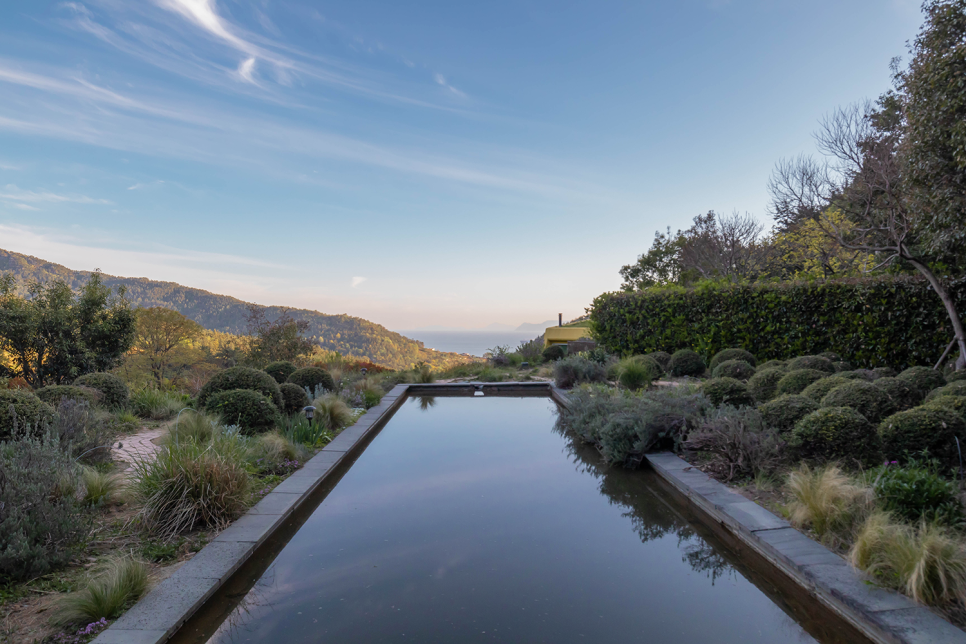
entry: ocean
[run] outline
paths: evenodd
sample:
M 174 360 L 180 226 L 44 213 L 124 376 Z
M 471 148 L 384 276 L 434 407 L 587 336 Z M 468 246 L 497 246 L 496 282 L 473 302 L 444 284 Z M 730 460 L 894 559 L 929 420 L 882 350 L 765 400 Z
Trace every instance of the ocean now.
M 503 331 L 414 331 L 401 330 L 397 332 L 410 338 L 424 342 L 425 346 L 439 351 L 463 353 L 479 356 L 495 346 L 509 345 L 512 351 L 522 342 L 532 340 L 541 334 L 537 332 Z

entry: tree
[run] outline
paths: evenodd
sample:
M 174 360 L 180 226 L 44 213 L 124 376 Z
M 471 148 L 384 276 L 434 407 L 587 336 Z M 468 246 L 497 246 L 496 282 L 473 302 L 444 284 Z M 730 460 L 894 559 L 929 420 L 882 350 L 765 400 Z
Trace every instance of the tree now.
M 693 270 L 705 279 L 723 279 L 734 282 L 756 278 L 765 271 L 768 263 L 769 248 L 759 241 L 765 227 L 749 214 L 733 213 L 729 216 L 719 216 L 712 210 L 706 214 L 695 217 L 692 227 L 683 233 L 681 249 L 681 263 L 684 271 Z
M 158 384 L 162 385 L 167 373 L 172 366 L 178 364 L 183 366 L 191 364 L 194 357 L 200 358 L 200 353 L 189 345 L 201 335 L 203 328 L 197 323 L 176 311 L 161 307 L 152 307 L 137 310 L 136 332 L 132 352 L 143 360 Z
M 771 242 L 775 250 L 777 270 L 783 277 L 795 279 L 804 278 L 818 278 L 829 279 L 869 269 L 876 264 L 873 253 L 846 249 L 825 232 L 829 225 L 840 228 L 846 234 L 850 234 L 855 226 L 840 210 L 832 208 L 814 218 L 804 218 L 788 226 L 784 232 L 777 232 Z M 822 218 L 829 219 L 827 225 L 820 222 Z
M 301 335 L 309 328 L 308 322 L 303 320 L 295 320 L 287 310 L 283 309 L 278 317 L 270 323 L 263 308 L 253 305 L 249 307 L 248 322 L 248 333 L 252 337 L 248 358 L 253 364 L 261 366 L 276 361 L 285 360 L 294 362 L 313 351 L 315 344 Z
M 639 290 L 653 286 L 678 283 L 682 279 L 683 268 L 681 264 L 681 249 L 684 240 L 680 230 L 675 236 L 668 226 L 666 234 L 659 231 L 655 231 L 655 238 L 649 251 L 645 254 L 640 255 L 636 263 L 623 266 L 619 271 L 623 281 L 621 288 L 626 291 Z
M 16 295 L 13 276 L 9 274 L 0 277 L 0 350 L 11 357 L 16 375 L 21 376 L 34 388 L 70 382 L 75 378 L 86 373 L 110 370 L 116 366 L 132 344 L 135 330 L 135 315 L 120 288 L 116 294 L 102 283 L 99 272 L 95 272 L 76 295 L 65 281 L 56 280 L 46 283 L 36 282 L 28 286 L 26 297 Z

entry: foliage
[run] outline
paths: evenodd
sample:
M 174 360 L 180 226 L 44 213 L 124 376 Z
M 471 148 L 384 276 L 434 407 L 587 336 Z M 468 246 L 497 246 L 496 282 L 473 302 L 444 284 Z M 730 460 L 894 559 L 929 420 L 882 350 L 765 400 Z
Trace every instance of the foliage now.
M 755 368 L 749 363 L 743 360 L 727 360 L 720 363 L 713 368 L 712 375 L 714 378 L 727 377 L 733 378 L 738 380 L 747 381 L 755 374 Z
M 787 367 L 789 371 L 801 370 L 805 369 L 821 371 L 831 375 L 837 372 L 832 361 L 824 356 L 816 355 L 806 355 L 797 357 L 789 361 Z
M 677 377 L 682 377 L 686 376 L 699 377 L 703 375 L 707 369 L 703 358 L 695 352 L 689 349 L 680 349 L 673 354 L 668 364 L 668 369 L 671 375 Z
M 806 219 L 796 225 L 778 233 L 773 241 L 780 260 L 784 277 L 794 279 L 832 278 L 857 274 L 862 271 L 866 271 L 874 267 L 876 263 L 872 253 L 847 249 L 838 244 L 815 219 Z M 827 224 L 835 226 L 847 234 L 856 226 L 840 210 L 832 208 L 825 213 Z
M 527 361 L 531 366 L 537 363 L 541 360 L 544 347 L 544 340 L 542 335 L 532 340 L 523 342 L 522 341 L 515 351 L 522 356 L 524 361 Z
M 797 394 L 801 393 L 810 385 L 828 376 L 826 372 L 810 369 L 797 369 L 788 371 L 777 384 L 776 391 L 779 395 L 790 394 Z
M 793 498 L 788 508 L 791 522 L 797 527 L 809 527 L 825 542 L 835 546 L 850 539 L 856 528 L 871 511 L 871 501 L 869 491 L 853 484 L 837 466 L 831 465 L 813 469 L 805 463 L 788 475 L 788 488 Z
M 435 375 L 431 367 L 426 364 L 419 364 L 414 369 L 414 382 L 418 383 L 427 384 L 431 383 L 435 381 Z
M 822 399 L 833 389 L 841 385 L 848 384 L 850 379 L 836 375 L 838 376 L 830 376 L 822 378 L 814 382 L 804 389 L 801 394 L 817 402 L 821 403 Z
M 567 353 L 567 349 L 566 345 L 557 344 L 555 345 L 551 345 L 545 348 L 542 353 L 542 356 L 545 361 L 549 362 L 558 360 L 564 357 Z
M 871 383 L 881 377 L 872 370 L 864 369 L 858 369 L 856 370 L 851 370 L 837 371 L 835 377 L 851 380 L 863 380 Z
M 203 330 L 200 325 L 177 311 L 163 307 L 152 307 L 136 310 L 136 329 L 131 352 L 144 362 L 159 387 L 163 385 L 172 368 L 183 368 L 199 360 L 199 352 L 191 346 L 192 341 L 200 337 Z
M 787 371 L 787 360 L 777 360 L 773 359 L 765 362 L 757 366 L 756 371 L 761 371 L 771 369 L 777 369 L 783 371 Z
M 288 381 L 301 387 L 314 391 L 317 387 L 321 387 L 329 391 L 336 391 L 335 382 L 331 375 L 324 369 L 317 367 L 306 367 L 297 370 L 289 376 Z
M 280 389 L 284 402 L 282 411 L 286 414 L 296 414 L 302 411 L 305 406 L 307 406 L 309 401 L 305 389 L 294 383 L 285 382 L 280 385 Z
M 778 382 L 784 377 L 785 372 L 779 368 L 766 368 L 763 364 L 748 381 L 747 385 L 749 393 L 759 402 L 766 402 L 777 396 L 777 388 Z
M 666 372 L 668 370 L 671 358 L 670 354 L 664 351 L 652 351 L 652 352 L 645 354 L 656 361 L 661 366 L 662 370 Z
M 294 415 L 281 420 L 280 431 L 289 441 L 312 448 L 318 448 L 323 447 L 335 437 L 333 433 L 324 422 L 317 420 L 309 421 L 302 415 Z
M 738 348 L 729 348 L 718 352 L 712 358 L 710 362 L 709 367 L 712 371 L 723 362 L 734 360 L 741 360 L 753 367 L 757 365 L 757 361 L 754 355 L 744 349 Z
M 296 470 L 309 458 L 310 453 L 304 444 L 293 441 L 283 434 L 276 432 L 270 432 L 259 436 L 252 447 L 249 458 L 261 474 L 271 474 L 284 475 Z
M 966 396 L 940 396 L 922 406 L 926 408 L 945 408 L 955 413 L 966 421 Z
M 279 422 L 279 416 L 278 409 L 271 400 L 259 392 L 248 389 L 236 389 L 216 392 L 208 398 L 205 404 L 205 410 L 209 413 L 218 415 L 228 424 L 237 425 L 244 431 L 248 433 L 258 433 L 270 430 Z
M 8 440 L 16 428 L 30 425 L 35 429 L 41 427 L 54 417 L 54 409 L 32 393 L 26 391 L 14 389 L 0 390 L 0 440 Z
M 860 413 L 850 407 L 824 407 L 807 415 L 795 424 L 789 440 L 789 446 L 804 459 L 815 461 L 841 460 L 849 463 L 868 464 L 878 461 L 881 455 L 880 442 L 875 426 Z
M 270 363 L 264 369 L 264 371 L 274 378 L 277 383 L 281 384 L 286 383 L 288 379 L 298 368 L 290 361 L 283 360 Z
M 921 366 L 914 366 L 905 370 L 898 374 L 898 378 L 907 382 L 918 390 L 924 398 L 929 392 L 946 384 L 946 380 L 940 371 Z
M 163 443 L 190 441 L 201 443 L 209 442 L 222 431 L 221 422 L 219 417 L 193 410 L 189 410 L 179 415 L 175 424 L 169 428 L 168 433 L 164 438 Z
M 131 408 L 138 417 L 156 420 L 167 420 L 177 415 L 179 411 L 186 407 L 187 401 L 182 395 L 169 391 L 165 391 L 154 388 L 146 388 L 133 391 L 130 398 Z
M 854 409 L 860 413 L 871 423 L 875 424 L 896 411 L 895 405 L 887 394 L 870 383 L 862 381 L 851 381 L 831 389 L 821 401 L 822 407 L 848 407 Z
M 88 624 L 103 619 L 112 619 L 117 617 L 146 593 L 149 586 L 149 569 L 145 563 L 130 557 L 119 557 L 109 563 L 106 570 L 92 580 L 82 589 L 67 595 L 57 602 L 55 621 L 61 625 L 74 624 Z
M 757 407 L 767 426 L 774 428 L 780 432 L 785 433 L 791 432 L 798 421 L 820 408 L 819 403 L 803 395 L 784 395 Z
M 248 334 L 251 338 L 248 356 L 249 361 L 256 366 L 283 361 L 295 361 L 312 353 L 316 344 L 302 335 L 311 327 L 307 320 L 294 318 L 288 309 L 282 308 L 273 315 L 271 321 L 265 308 L 257 305 L 249 305 L 246 318 Z
M 87 534 L 87 521 L 70 492 L 75 474 L 73 465 L 55 437 L 46 434 L 41 436 L 18 436 L 14 441 L 0 442 L 0 577 L 15 580 L 31 579 L 67 564 L 78 550 Z
M 589 351 L 585 352 L 585 357 L 589 360 L 603 366 L 608 364 L 614 357 L 601 347 L 595 347 Z
M 87 402 L 64 398 L 60 400 L 49 427 L 50 432 L 60 443 L 61 449 L 67 452 L 77 460 L 89 463 L 107 462 L 111 460 L 110 448 L 114 436 L 122 423 L 118 418 L 101 409 L 91 407 Z
M 666 233 L 655 232 L 655 238 L 649 251 L 639 256 L 636 263 L 623 266 L 619 271 L 623 281 L 621 288 L 627 291 L 639 290 L 657 285 L 675 284 L 682 279 L 684 271 L 681 265 L 680 255 L 684 240 L 684 236 L 680 231 L 674 236 L 669 226 Z
M 654 288 L 634 293 L 609 293 L 598 296 L 592 305 L 591 318 L 595 339 L 611 353 L 645 353 L 655 350 L 695 349 L 706 356 L 732 346 L 753 346 L 760 358 L 786 359 L 831 350 L 847 357 L 857 367 L 933 363 L 951 338 L 949 318 L 925 280 L 908 276 L 883 276 L 823 282 L 793 282 L 726 285 L 714 283 L 688 289 L 674 287 Z M 961 308 L 966 302 L 966 280 L 953 280 L 948 287 Z
M 51 385 L 35 390 L 33 393 L 44 402 L 52 406 L 57 406 L 62 399 L 82 401 L 92 406 L 97 402 L 101 395 L 98 391 L 87 387 L 68 385 Z
M 888 395 L 896 406 L 897 411 L 904 411 L 913 407 L 921 403 L 923 398 L 919 390 L 911 385 L 908 381 L 899 379 L 894 377 L 882 377 L 875 380 L 872 384 Z
M 630 390 L 635 391 L 648 387 L 656 379 L 660 376 L 663 371 L 658 362 L 649 356 L 635 356 L 620 360 L 614 367 L 617 382 L 622 386 Z
M 354 418 L 352 411 L 341 399 L 336 396 L 331 394 L 315 399 L 312 404 L 316 409 L 315 416 L 316 421 L 323 424 L 328 429 L 334 431 L 339 430 L 349 425 L 353 422 Z
M 198 396 L 198 404 L 203 407 L 207 405 L 208 398 L 217 392 L 240 389 L 246 389 L 258 392 L 270 399 L 277 409 L 285 406 L 278 383 L 266 372 L 246 367 L 232 367 L 216 373 L 202 388 Z M 299 382 L 294 383 L 302 386 L 314 386 L 319 383 L 315 381 L 310 384 Z M 322 369 L 311 368 L 317 371 L 325 373 Z M 329 376 L 329 384 L 332 385 L 331 380 Z M 312 379 L 306 377 L 306 381 Z
M 99 506 L 114 500 L 121 487 L 121 479 L 118 475 L 101 472 L 89 467 L 82 467 L 81 472 L 81 481 L 83 485 L 83 503 L 92 506 Z
M 127 407 L 129 402 L 129 389 L 126 383 L 119 377 L 111 373 L 94 372 L 83 375 L 74 380 L 73 385 L 92 388 L 100 392 L 102 396 L 101 402 L 105 407 L 122 409 Z
M 701 452 L 708 457 L 707 468 L 719 478 L 729 481 L 737 477 L 753 477 L 760 474 L 769 475 L 775 472 L 783 460 L 784 442 L 774 430 L 766 426 L 759 411 L 749 408 L 723 408 L 716 411 L 689 434 L 682 446 L 686 449 Z
M 133 341 L 135 316 L 121 288 L 116 295 L 105 285 L 100 274 L 94 272 L 76 295 L 68 283 L 58 279 L 48 283 L 34 282 L 27 287 L 27 297 L 16 294 L 13 274 L 0 275 L 0 350 L 11 357 L 17 375 L 24 377 L 32 387 L 39 388 L 48 384 L 65 384 L 86 373 L 108 370 L 118 365 Z
M 925 402 L 929 402 L 940 396 L 966 396 L 966 381 L 960 381 L 947 384 L 931 391 L 925 396 Z
M 966 423 L 958 414 L 944 407 L 923 406 L 894 414 L 881 422 L 879 429 L 885 455 L 892 460 L 905 461 L 926 451 L 932 457 L 937 458 L 947 466 L 958 466 L 958 455 L 956 447 L 956 437 L 961 444 L 966 444 Z
M 754 401 L 745 384 L 734 378 L 724 377 L 717 377 L 708 380 L 701 385 L 701 390 L 714 405 L 718 406 L 726 404 L 737 407 L 754 405 Z
M 923 520 L 953 526 L 961 525 L 964 520 L 963 506 L 959 499 L 957 486 L 953 483 L 945 480 L 933 471 L 924 467 L 911 466 L 907 467 L 886 464 L 871 470 L 866 477 L 872 481 L 872 488 L 883 509 L 910 523 L 918 523 Z
M 565 389 L 569 389 L 578 384 L 593 382 L 603 382 L 605 378 L 605 370 L 600 364 L 591 361 L 579 355 L 572 355 L 557 361 L 553 366 L 553 374 L 556 386 Z
M 876 378 L 892 377 L 896 377 L 899 373 L 890 367 L 877 367 L 871 370 L 876 374 Z
M 847 372 L 852 370 L 852 366 L 849 362 L 843 361 L 833 361 L 833 367 L 836 373 Z

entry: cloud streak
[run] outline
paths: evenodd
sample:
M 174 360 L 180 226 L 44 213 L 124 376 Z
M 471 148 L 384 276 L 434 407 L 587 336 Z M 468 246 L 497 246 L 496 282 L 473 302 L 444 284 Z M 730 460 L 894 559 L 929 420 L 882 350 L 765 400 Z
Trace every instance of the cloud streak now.
M 114 204 L 110 200 L 94 198 L 82 195 L 64 195 L 48 192 L 37 192 L 26 190 L 22 190 L 13 184 L 8 184 L 0 190 L 0 199 L 30 203 L 72 203 L 92 205 L 110 205 Z

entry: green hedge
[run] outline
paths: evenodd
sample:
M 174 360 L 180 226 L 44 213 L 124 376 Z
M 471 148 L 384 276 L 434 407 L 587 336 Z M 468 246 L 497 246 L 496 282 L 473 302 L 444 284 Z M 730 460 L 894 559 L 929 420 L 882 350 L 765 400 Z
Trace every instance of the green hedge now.
M 834 351 L 856 367 L 888 366 L 902 369 L 914 365 L 933 365 L 954 334 L 940 300 L 924 280 L 912 276 L 885 277 L 825 282 L 792 282 L 758 285 L 704 285 L 691 289 L 673 287 L 648 289 L 644 291 L 606 293 L 595 298 L 590 315 L 595 339 L 612 353 L 646 353 L 656 350 L 672 352 L 691 348 L 707 358 L 731 346 L 753 347 L 758 360 L 785 359 Z M 961 313 L 966 311 L 966 278 L 948 283 Z

